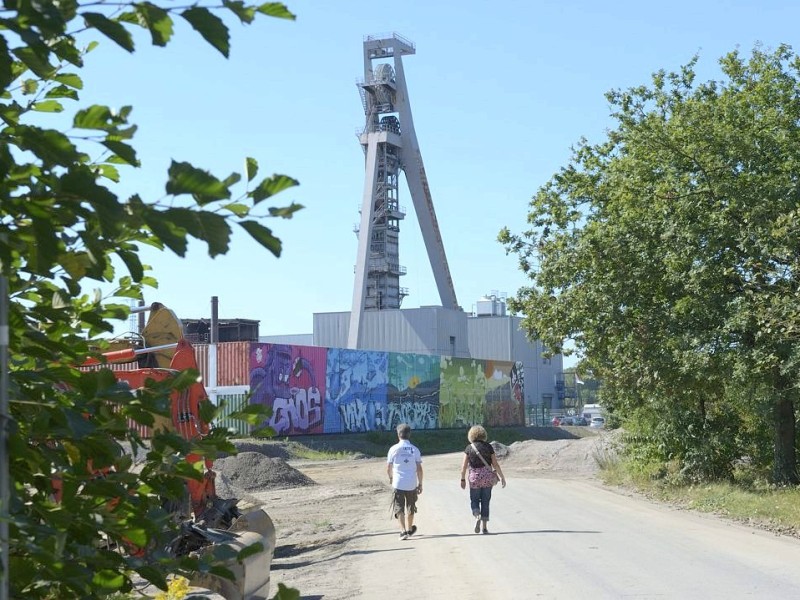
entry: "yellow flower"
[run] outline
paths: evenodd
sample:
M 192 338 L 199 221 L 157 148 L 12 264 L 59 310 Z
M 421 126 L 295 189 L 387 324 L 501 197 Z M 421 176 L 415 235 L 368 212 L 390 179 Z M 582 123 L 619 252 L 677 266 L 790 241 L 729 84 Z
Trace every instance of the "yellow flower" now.
M 168 582 L 168 590 L 165 592 L 160 592 L 155 596 L 155 600 L 181 600 L 187 596 L 190 588 L 188 579 L 180 576 L 176 576 Z

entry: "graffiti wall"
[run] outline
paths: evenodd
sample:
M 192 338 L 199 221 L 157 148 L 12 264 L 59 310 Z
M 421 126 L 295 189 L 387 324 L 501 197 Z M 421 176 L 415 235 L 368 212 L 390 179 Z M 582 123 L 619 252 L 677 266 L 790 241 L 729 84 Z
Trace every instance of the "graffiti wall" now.
M 250 350 L 250 374 L 251 402 L 265 405 L 273 410 L 268 423 L 280 435 L 381 431 L 392 430 L 400 423 L 408 423 L 415 429 L 457 428 L 480 424 L 491 426 L 524 424 L 524 380 L 521 363 L 447 357 L 430 355 L 254 343 Z
M 345 349 L 327 349 L 325 412 L 325 421 L 324 432 L 329 433 L 361 432 L 387 429 L 386 421 L 388 416 L 387 398 L 388 378 L 388 353 Z
M 279 344 L 252 344 L 250 352 L 250 374 L 251 402 L 272 407 L 272 415 L 268 423 L 279 435 L 323 433 L 323 402 L 326 381 L 325 377 L 328 349 L 317 347 L 294 346 Z
M 440 356 L 406 353 L 389 353 L 389 387 L 387 396 L 388 412 L 387 429 L 394 429 L 399 423 L 408 423 L 414 429 L 438 429 L 439 418 Z

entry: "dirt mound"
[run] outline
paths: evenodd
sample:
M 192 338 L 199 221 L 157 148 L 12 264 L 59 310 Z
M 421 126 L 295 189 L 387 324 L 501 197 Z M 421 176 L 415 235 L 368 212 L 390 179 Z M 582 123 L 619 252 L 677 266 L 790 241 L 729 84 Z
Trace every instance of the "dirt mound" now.
M 232 441 L 238 453 L 252 452 L 261 454 L 268 457 L 275 458 L 281 458 L 285 460 L 294 458 L 292 444 L 287 442 L 286 443 L 262 440 L 244 439 L 245 440 L 237 439 Z
M 214 470 L 220 475 L 224 485 L 228 484 L 236 491 L 242 490 L 246 492 L 299 487 L 303 486 L 314 485 L 314 481 L 296 469 L 287 464 L 282 458 L 271 458 L 259 452 L 242 452 L 237 455 L 219 459 L 214 462 Z
M 516 442 L 508 446 L 508 454 L 503 459 L 502 464 L 525 471 L 556 473 L 564 477 L 574 476 L 579 477 L 591 476 L 599 471 L 599 462 L 608 450 L 608 443 L 603 435 L 573 439 L 558 439 L 550 441 L 531 440 Z

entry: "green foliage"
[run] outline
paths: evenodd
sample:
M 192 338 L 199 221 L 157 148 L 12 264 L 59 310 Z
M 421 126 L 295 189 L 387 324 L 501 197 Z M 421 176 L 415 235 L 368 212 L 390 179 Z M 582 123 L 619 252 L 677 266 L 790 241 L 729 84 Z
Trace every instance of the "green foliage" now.
M 608 93 L 616 125 L 600 145 L 581 140 L 568 164 L 537 192 L 530 205 L 529 230 L 517 235 L 504 228 L 498 237 L 532 281 L 508 302 L 510 310 L 524 312 L 526 329 L 554 350 L 560 350 L 565 339 L 571 339 L 603 384 L 603 402 L 614 412 L 639 415 L 636 440 L 660 461 L 676 461 L 689 477 L 729 477 L 736 454 L 756 445 L 761 456 L 764 432 L 773 427 L 773 476 L 777 482 L 797 483 L 795 404 L 797 396 L 800 320 L 800 253 L 796 247 L 800 219 L 796 175 L 800 157 L 800 61 L 786 45 L 768 53 L 757 46 L 747 60 L 734 51 L 719 61 L 724 80 L 696 83 L 695 59 L 675 73 L 656 72 L 651 85 Z M 735 388 L 758 389 L 760 398 L 768 398 L 770 409 L 764 412 L 762 401 L 745 400 Z
M 623 460 L 609 465 L 600 475 L 606 483 L 621 486 L 634 486 L 638 492 L 654 498 L 690 509 L 718 514 L 730 519 L 739 520 L 751 526 L 761 527 L 777 533 L 796 534 L 800 529 L 800 488 L 770 484 L 759 478 L 752 479 L 751 469 L 746 466 L 740 467 L 744 475 L 737 474 L 736 482 L 717 482 L 680 484 L 669 473 L 669 464 L 653 471 L 654 464 L 648 465 L 638 461 Z
M 180 15 L 209 45 L 228 56 L 229 31 L 219 14 L 227 13 L 246 24 L 260 15 L 289 19 L 295 18 L 280 2 L 252 5 L 227 0 L 220 6 L 200 2 L 184 8 L 145 2 L 99 3 L 5 2 L 0 39 L 0 80 L 3 98 L 0 113 L 0 273 L 8 283 L 9 345 L 10 425 L 8 429 L 12 495 L 10 507 L 10 596 L 16 598 L 99 598 L 131 591 L 134 577 L 139 576 L 167 590 L 167 575 L 203 571 L 222 573 L 214 557 L 176 559 L 164 551 L 178 527 L 162 504 L 183 500 L 186 480 L 202 476 L 186 457 L 193 453 L 211 457 L 234 448 L 218 429 L 201 440 L 188 441 L 175 434 L 159 433 L 146 448 L 129 422 L 152 426 L 158 416 L 169 417 L 169 393 L 189 385 L 194 377 L 185 374 L 168 381 L 152 383 L 135 395 L 106 369 L 86 372 L 75 367 L 107 347 L 102 337 L 113 331 L 113 319 L 127 319 L 128 311 L 121 299 L 141 298 L 143 286 L 156 284 L 138 257 L 143 244 L 185 255 L 190 238 L 205 242 L 211 257 L 227 252 L 235 225 L 273 254 L 279 257 L 282 243 L 262 222 L 268 218 L 290 218 L 300 207 L 294 203 L 257 212 L 256 204 L 297 184 L 293 178 L 277 174 L 256 182 L 257 160 L 246 158 L 246 185 L 238 172 L 221 178 L 186 162 L 174 161 L 166 177 L 167 203 L 135 195 L 120 199 L 108 186 L 140 164 L 133 140 L 132 108 L 79 104 L 83 85 L 80 73 L 101 35 L 132 53 L 135 49 L 133 30 L 144 28 L 155 45 L 165 46 L 172 41 L 174 16 Z M 61 131 L 49 117 L 72 109 L 71 128 Z M 93 283 L 115 288 L 111 299 L 84 291 Z M 135 469 L 123 443 L 147 458 L 140 469 Z M 147 548 L 145 555 L 128 552 L 133 548 Z
M 292 588 L 287 588 L 284 584 L 280 583 L 278 585 L 278 591 L 274 597 L 273 595 L 273 600 L 300 600 L 300 595 L 298 591 Z

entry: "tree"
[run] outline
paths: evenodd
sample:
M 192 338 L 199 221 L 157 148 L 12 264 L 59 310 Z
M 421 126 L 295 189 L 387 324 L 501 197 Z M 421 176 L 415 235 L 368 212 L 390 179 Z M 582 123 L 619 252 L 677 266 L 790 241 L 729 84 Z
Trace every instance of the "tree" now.
M 182 497 L 185 478 L 200 476 L 185 459 L 190 452 L 210 456 L 221 450 L 234 450 L 223 432 L 215 431 L 201 442 L 190 443 L 176 435 L 162 434 L 152 439 L 143 471 L 135 473 L 119 442 L 142 448 L 142 440 L 127 425 L 129 419 L 151 426 L 156 415 L 168 415 L 169 388 L 188 385 L 191 374 L 151 387 L 136 397 L 118 385 L 108 369 L 87 373 L 74 368 L 104 348 L 103 337 L 114 330 L 112 319 L 124 319 L 129 311 L 123 300 L 142 297 L 142 287 L 156 283 L 138 257 L 141 246 L 149 245 L 185 256 L 190 237 L 205 242 L 211 257 L 227 252 L 234 227 L 240 228 L 275 256 L 280 256 L 281 242 L 264 223 L 266 218 L 290 218 L 300 205 L 263 208 L 262 202 L 298 183 L 283 174 L 256 180 L 258 162 L 248 157 L 243 178 L 238 172 L 221 178 L 186 162 L 172 161 L 166 180 L 167 203 L 134 195 L 120 200 L 110 188 L 127 170 L 138 166 L 130 107 L 81 106 L 81 71 L 97 36 L 103 35 L 131 53 L 135 48 L 133 31 L 141 27 L 158 47 L 171 43 L 174 17 L 186 20 L 216 51 L 229 55 L 229 28 L 217 14 L 222 11 L 249 25 L 258 15 L 294 19 L 282 3 L 250 5 L 238 0 L 223 0 L 220 6 L 197 1 L 184 7 L 143 2 L 20 2 L 9 0 L 0 14 L 0 82 L 4 101 L 0 106 L 0 281 L 7 285 L 8 341 L 9 373 L 0 373 L 9 391 L 10 415 L 2 415 L 10 461 L 10 503 L 1 507 L 10 530 L 6 557 L 10 572 L 2 574 L 13 598 L 96 598 L 130 590 L 134 573 L 166 589 L 166 574 L 205 570 L 224 573 L 217 564 L 186 558 L 177 560 L 159 550 L 176 527 L 161 502 Z M 47 116 L 75 106 L 71 129 L 61 131 L 46 125 Z M 109 300 L 85 291 L 92 283 L 116 286 Z M 118 551 L 131 546 L 154 549 L 143 556 Z
M 508 302 L 511 309 L 525 312 L 525 328 L 556 350 L 570 337 L 604 382 L 606 397 L 627 413 L 640 414 L 661 460 L 678 460 L 683 467 L 703 477 L 726 476 L 744 446 L 739 423 L 743 415 L 773 429 L 773 479 L 780 483 L 797 483 L 795 403 L 797 399 L 800 261 L 797 233 L 800 220 L 798 169 L 800 162 L 800 61 L 787 45 L 770 53 L 757 46 L 747 60 L 735 51 L 719 60 L 723 80 L 696 83 L 695 59 L 675 73 L 655 72 L 651 85 L 607 93 L 615 125 L 603 142 L 594 146 L 582 139 L 571 159 L 532 199 L 528 231 L 515 235 L 505 228 L 498 236 L 532 282 Z M 749 402 L 742 390 L 756 390 Z M 762 409 L 765 395 L 770 398 L 766 414 Z

